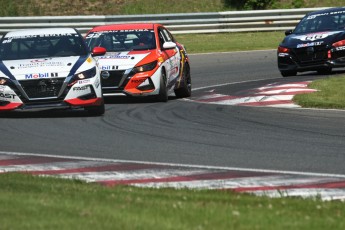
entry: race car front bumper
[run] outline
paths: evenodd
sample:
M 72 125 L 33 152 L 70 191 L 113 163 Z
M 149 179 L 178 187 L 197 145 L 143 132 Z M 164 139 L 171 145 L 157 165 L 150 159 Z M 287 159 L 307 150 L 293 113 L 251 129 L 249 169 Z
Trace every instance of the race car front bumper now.
M 48 97 L 39 97 L 31 98 L 27 95 L 33 95 L 33 93 L 26 91 L 22 86 L 4 85 L 0 85 L 0 111 L 34 111 L 58 109 L 68 109 L 83 108 L 91 106 L 98 106 L 103 103 L 103 99 L 99 77 L 95 77 L 90 79 L 82 80 L 75 82 L 72 86 L 65 83 L 63 87 L 60 88 L 56 91 L 61 91 L 60 95 Z M 43 90 L 53 90 L 53 88 L 41 87 L 42 88 L 31 87 L 30 90 L 42 91 Z M 45 95 L 43 93 L 39 95 Z

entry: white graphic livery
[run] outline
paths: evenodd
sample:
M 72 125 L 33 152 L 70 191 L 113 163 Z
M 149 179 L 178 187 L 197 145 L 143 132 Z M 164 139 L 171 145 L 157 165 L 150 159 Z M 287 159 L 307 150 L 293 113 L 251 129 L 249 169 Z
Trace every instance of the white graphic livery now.
M 5 35 L 0 42 L 0 111 L 27 110 L 65 109 L 80 108 L 84 108 L 94 115 L 102 115 L 104 112 L 104 105 L 100 82 L 100 71 L 96 62 L 88 51 L 87 47 L 82 37 L 75 29 L 67 28 L 53 28 L 47 29 L 25 30 L 10 32 Z

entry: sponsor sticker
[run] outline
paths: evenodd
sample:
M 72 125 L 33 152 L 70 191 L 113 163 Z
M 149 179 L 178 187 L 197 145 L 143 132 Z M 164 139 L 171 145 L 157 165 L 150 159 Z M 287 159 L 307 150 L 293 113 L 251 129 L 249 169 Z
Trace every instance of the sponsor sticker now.
M 315 33 L 304 35 L 293 37 L 296 39 L 303 41 L 311 41 L 320 40 L 325 38 L 331 35 L 338 33 L 340 31 L 336 31 L 336 32 L 319 33 Z
M 307 20 L 315 19 L 316 17 L 323 16 L 334 15 L 341 14 L 345 14 L 345 11 L 335 11 L 331 12 L 323 13 L 311 15 L 307 17 Z
M 78 84 L 83 84 L 90 83 L 90 80 L 88 79 L 84 79 L 86 80 L 80 80 L 79 79 Z
M 25 79 L 32 79 L 47 78 L 51 78 L 58 77 L 58 73 L 35 73 L 31 74 L 25 74 Z
M 6 93 L 0 92 L 0 96 L 1 100 L 10 101 L 14 100 L 16 96 L 15 94 Z
M 109 65 L 104 65 L 106 66 L 101 66 L 100 69 L 103 70 L 110 70 L 111 68 L 111 66 Z
M 32 60 L 31 63 L 21 64 L 18 65 L 18 69 L 32 68 L 39 67 L 47 67 L 60 66 L 64 66 L 65 64 L 63 62 L 49 61 L 43 59 L 39 59 L 43 61 L 36 60 Z
M 151 30 L 145 29 L 132 29 L 130 30 L 108 30 L 95 32 L 89 33 L 86 37 L 87 39 L 92 38 L 97 38 L 101 36 L 102 34 L 113 33 L 120 33 L 137 32 L 147 32 Z M 153 32 L 152 29 L 151 31 Z
M 321 41 L 319 42 L 313 42 L 309 43 L 299 44 L 298 43 L 297 48 L 301 48 L 315 46 L 319 46 L 323 44 L 325 42 Z
M 83 91 L 83 93 L 91 93 L 91 90 L 89 85 L 85 85 L 87 86 L 77 86 L 73 88 L 73 91 L 77 91 L 78 92 Z
M 34 38 L 51 37 L 58 37 L 65 36 L 69 36 L 73 37 L 78 34 L 76 33 L 50 33 L 52 34 L 47 34 L 31 35 L 25 35 L 15 36 L 7 37 L 3 38 L 6 40 L 7 39 L 19 39 Z
M 104 65 L 99 68 L 102 70 L 116 70 L 120 67 L 116 66 L 108 65 Z
M 48 61 L 50 59 L 34 59 L 36 60 L 32 60 L 29 62 L 34 63 L 39 63 Z
M 112 55 L 110 56 L 102 56 L 98 58 L 100 59 L 129 59 L 132 57 L 129 55 Z
M 132 79 L 131 82 L 134 83 L 141 83 L 145 82 L 146 79 Z
M 345 50 L 345 46 L 340 46 L 342 47 L 336 47 L 335 49 L 336 51 L 340 51 Z

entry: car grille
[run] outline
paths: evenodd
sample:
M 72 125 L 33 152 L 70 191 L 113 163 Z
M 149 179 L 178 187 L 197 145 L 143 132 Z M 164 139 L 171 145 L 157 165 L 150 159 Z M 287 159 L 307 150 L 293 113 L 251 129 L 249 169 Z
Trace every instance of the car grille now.
M 40 79 L 20 81 L 20 83 L 25 92 L 30 99 L 43 98 L 53 97 L 57 97 L 59 92 L 60 92 L 62 86 L 65 79 L 66 78 L 61 78 L 57 79 Z
M 326 46 L 315 46 L 313 47 L 309 47 L 303 48 L 293 49 L 293 59 L 302 66 L 304 66 L 322 64 L 327 60 L 327 55 L 328 49 L 327 51 Z
M 106 79 L 102 78 L 101 77 L 101 81 L 102 87 L 119 87 L 120 82 L 123 76 L 125 71 L 109 71 L 110 76 L 107 78 Z

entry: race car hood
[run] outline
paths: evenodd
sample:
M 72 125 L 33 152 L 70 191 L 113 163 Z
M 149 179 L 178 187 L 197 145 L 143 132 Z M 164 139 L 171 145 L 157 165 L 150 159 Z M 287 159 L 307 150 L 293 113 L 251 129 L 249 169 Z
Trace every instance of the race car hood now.
M 59 77 L 67 77 L 79 59 L 79 56 L 73 57 L 59 57 L 53 58 L 33 59 L 13 60 L 3 61 L 3 65 L 0 66 L 0 71 L 4 74 L 9 73 L 17 79 L 15 80 L 25 80 L 42 78 Z
M 335 42 L 345 39 L 345 31 L 326 31 L 324 32 L 320 32 L 301 34 L 292 34 L 285 37 L 283 41 L 280 45 L 289 48 L 298 48 L 310 46 L 325 45 L 331 45 Z
M 150 55 L 153 51 L 137 51 L 133 51 L 129 52 L 123 52 L 117 53 L 119 52 L 106 53 L 105 55 L 101 56 L 95 57 L 101 70 L 124 70 L 132 68 L 138 64 L 141 61 Z

